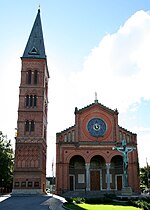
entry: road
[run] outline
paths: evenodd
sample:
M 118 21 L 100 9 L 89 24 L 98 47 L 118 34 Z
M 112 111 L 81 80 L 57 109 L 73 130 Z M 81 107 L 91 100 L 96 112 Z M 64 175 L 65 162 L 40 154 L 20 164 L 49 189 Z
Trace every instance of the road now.
M 54 203 L 56 203 L 57 199 L 55 199 L 54 199 L 52 195 L 36 196 L 12 196 L 8 195 L 6 196 L 0 197 L 0 210 L 46 210 L 50 209 L 49 207 L 51 204 L 51 202 Z M 55 200 L 55 202 L 53 201 Z

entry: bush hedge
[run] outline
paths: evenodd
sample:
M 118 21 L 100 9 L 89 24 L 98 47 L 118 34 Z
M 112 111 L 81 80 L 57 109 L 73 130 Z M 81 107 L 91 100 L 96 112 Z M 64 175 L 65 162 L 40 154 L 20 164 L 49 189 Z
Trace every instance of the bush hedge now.
M 111 204 L 116 205 L 121 203 L 118 202 L 123 201 L 125 201 L 120 204 L 123 205 L 128 205 L 140 208 L 143 210 L 150 210 L 150 197 L 142 198 L 119 198 L 113 195 L 109 195 L 109 194 L 103 197 L 97 198 L 83 198 L 79 197 L 73 198 L 66 198 L 67 203 L 75 203 L 79 204 L 79 203 L 96 204 Z

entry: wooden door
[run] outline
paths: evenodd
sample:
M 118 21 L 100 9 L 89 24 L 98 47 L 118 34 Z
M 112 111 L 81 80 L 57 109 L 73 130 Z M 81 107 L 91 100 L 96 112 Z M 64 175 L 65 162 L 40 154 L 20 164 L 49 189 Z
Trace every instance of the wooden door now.
M 70 191 L 74 191 L 74 176 L 70 176 Z
M 91 171 L 90 176 L 90 186 L 91 184 L 90 188 L 91 186 L 91 191 L 99 191 L 100 189 L 100 171 Z
M 122 176 L 117 176 L 117 190 L 121 190 L 122 188 Z

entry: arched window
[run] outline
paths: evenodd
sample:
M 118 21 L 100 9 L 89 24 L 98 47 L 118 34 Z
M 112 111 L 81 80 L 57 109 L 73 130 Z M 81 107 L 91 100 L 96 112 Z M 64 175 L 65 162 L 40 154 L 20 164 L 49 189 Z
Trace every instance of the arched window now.
M 26 108 L 30 108 L 38 106 L 37 105 L 37 96 L 36 95 L 32 96 L 34 95 L 26 95 Z
M 47 98 L 48 92 L 48 82 L 45 82 L 45 84 L 46 96 Z
M 37 97 L 38 96 L 34 95 L 34 107 L 36 107 L 37 101 Z
M 34 96 L 30 95 L 30 107 L 32 107 L 33 103 L 33 97 Z
M 44 138 L 46 141 L 46 127 L 44 125 Z
M 26 107 L 29 107 L 29 95 L 27 95 L 26 98 Z
M 32 119 L 32 121 L 28 121 L 28 119 L 25 123 L 25 132 L 33 132 L 35 129 L 35 123 Z
M 29 123 L 28 119 L 25 123 L 25 131 L 28 132 L 29 130 Z
M 72 142 L 74 142 L 75 136 L 75 132 L 73 130 L 72 132 Z
M 126 140 L 126 134 L 124 132 L 123 136 L 123 140 Z
M 29 70 L 28 73 L 27 83 L 30 84 L 31 84 L 31 80 L 32 74 L 31 70 Z
M 33 120 L 32 119 L 31 124 L 30 131 L 34 131 L 34 126 L 35 124 Z
M 34 84 L 36 85 L 38 82 L 38 71 L 36 69 L 34 72 Z
M 120 130 L 120 141 L 124 140 L 123 139 L 122 132 Z
M 69 131 L 68 136 L 68 142 L 72 141 L 71 140 L 71 135 Z

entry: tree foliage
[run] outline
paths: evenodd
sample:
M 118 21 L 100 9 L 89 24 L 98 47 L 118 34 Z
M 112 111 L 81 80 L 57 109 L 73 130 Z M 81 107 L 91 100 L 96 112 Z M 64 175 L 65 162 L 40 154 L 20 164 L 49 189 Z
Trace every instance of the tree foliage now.
M 150 183 L 149 184 L 150 176 L 150 165 L 149 167 L 148 165 L 140 169 L 140 177 L 141 185 L 146 187 L 147 189 L 149 187 Z
M 0 131 L 0 187 L 11 188 L 13 175 L 13 164 L 14 156 L 13 149 L 11 143 L 10 139 L 9 141 L 6 135 L 2 135 L 4 134 Z

